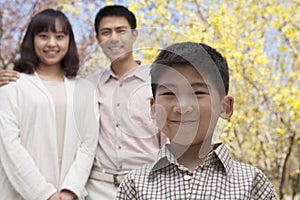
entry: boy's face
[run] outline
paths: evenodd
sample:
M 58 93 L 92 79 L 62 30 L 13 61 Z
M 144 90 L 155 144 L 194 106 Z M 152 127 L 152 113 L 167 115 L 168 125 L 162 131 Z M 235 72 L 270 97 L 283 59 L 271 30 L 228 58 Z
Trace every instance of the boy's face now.
M 210 141 L 219 116 L 223 110 L 222 101 L 219 97 L 217 90 L 213 88 L 213 85 L 204 80 L 197 70 L 187 64 L 186 66 L 176 66 L 175 69 L 171 68 L 160 77 L 158 84 L 154 102 L 152 100 L 152 115 L 156 120 L 158 126 L 166 136 L 170 138 L 171 141 L 178 144 L 187 146 L 200 144 L 201 145 L 204 140 Z
M 132 52 L 133 44 L 135 42 L 137 35 L 137 31 L 131 29 L 130 25 L 125 17 L 111 16 L 107 16 L 102 19 L 100 23 L 98 28 L 99 32 L 97 39 L 105 55 L 113 62 L 114 60 L 122 58 Z

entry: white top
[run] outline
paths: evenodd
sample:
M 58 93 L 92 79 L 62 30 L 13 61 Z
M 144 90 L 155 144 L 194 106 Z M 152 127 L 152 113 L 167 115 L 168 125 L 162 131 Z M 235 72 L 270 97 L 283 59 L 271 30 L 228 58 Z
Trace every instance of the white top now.
M 64 82 L 52 81 L 44 81 L 43 79 L 43 83 L 46 87 L 50 93 L 53 99 L 55 105 L 55 109 L 57 137 L 58 160 L 59 162 L 59 169 L 61 169 L 62 160 L 63 152 L 63 148 L 65 132 L 66 112 L 66 102 L 67 104 L 66 97 L 66 91 L 65 84 Z
M 34 200 L 47 199 L 54 193 L 63 189 L 67 189 L 73 191 L 81 200 L 86 194 L 84 186 L 88 178 L 93 161 L 97 143 L 98 127 L 98 120 L 95 114 L 94 91 L 90 84 L 87 80 L 79 79 L 69 79 L 65 78 L 67 104 L 66 111 L 66 125 L 64 134 L 65 136 L 61 170 L 59 170 L 59 166 L 57 146 L 57 136 L 55 112 L 55 108 L 52 97 L 40 79 L 37 74 L 28 75 L 22 73 L 20 79 L 5 86 L 0 87 L 0 179 L 0 195 L 1 199 L 12 199 L 16 200 L 27 199 Z

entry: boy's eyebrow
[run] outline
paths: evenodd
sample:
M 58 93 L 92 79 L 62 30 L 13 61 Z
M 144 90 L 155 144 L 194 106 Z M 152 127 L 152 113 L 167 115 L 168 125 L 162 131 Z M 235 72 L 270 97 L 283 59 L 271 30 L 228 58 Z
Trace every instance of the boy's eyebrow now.
M 193 87 L 197 87 L 208 88 L 209 86 L 204 82 L 195 82 L 190 84 L 192 88 Z M 174 84 L 170 83 L 161 83 L 163 84 L 159 84 L 158 88 L 162 89 L 178 87 Z
M 158 85 L 158 89 L 167 89 L 171 87 L 176 87 L 176 85 L 171 83 L 163 83 Z
M 201 87 L 208 88 L 208 85 L 204 82 L 194 82 L 196 83 L 191 83 L 191 86 L 194 87 Z

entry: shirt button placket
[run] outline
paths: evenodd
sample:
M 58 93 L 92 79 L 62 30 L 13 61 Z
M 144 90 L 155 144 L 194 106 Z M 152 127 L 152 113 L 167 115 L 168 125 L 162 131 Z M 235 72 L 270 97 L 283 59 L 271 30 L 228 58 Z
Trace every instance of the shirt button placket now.
M 192 177 L 189 175 L 184 175 L 184 179 L 185 181 L 189 181 Z
M 181 197 L 185 199 L 190 199 L 191 189 L 191 187 L 192 175 L 188 174 L 185 174 L 183 177 L 184 186 L 185 190 L 184 193 L 184 197 Z
M 191 193 L 191 198 L 189 199 L 207 199 L 205 198 L 204 198 L 205 192 L 204 188 L 205 184 L 204 183 L 205 181 L 203 175 L 203 167 L 200 166 L 195 172 L 194 175 L 194 181 L 192 182 Z

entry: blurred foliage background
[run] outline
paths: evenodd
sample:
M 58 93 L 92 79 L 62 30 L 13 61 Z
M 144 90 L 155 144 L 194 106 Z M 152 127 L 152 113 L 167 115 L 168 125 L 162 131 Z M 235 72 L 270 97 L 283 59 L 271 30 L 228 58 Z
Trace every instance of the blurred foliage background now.
M 47 7 L 61 9 L 70 19 L 74 29 L 81 59 L 81 70 L 80 77 L 95 73 L 102 67 L 109 67 L 109 62 L 102 52 L 95 38 L 93 21 L 97 11 L 105 5 L 120 4 L 125 6 L 135 13 L 138 21 L 139 38 L 134 47 L 134 53 L 137 58 L 142 60 L 144 64 L 150 64 L 159 50 L 164 47 L 175 42 L 188 41 L 204 42 L 214 47 L 226 57 L 229 64 L 231 77 L 230 84 L 230 94 L 235 97 L 235 109 L 234 114 L 230 121 L 222 123 L 219 127 L 220 135 L 219 139 L 225 141 L 235 159 L 252 164 L 264 171 L 275 186 L 281 199 L 300 199 L 297 194 L 300 190 L 300 60 L 299 52 L 300 46 L 300 0 L 233 0 L 155 0 L 120 1 L 102 0 L 98 1 L 84 0 L 44 0 L 0 0 L 1 4 L 0 9 L 0 68 L 13 68 L 12 62 L 19 56 L 19 45 L 31 16 Z

